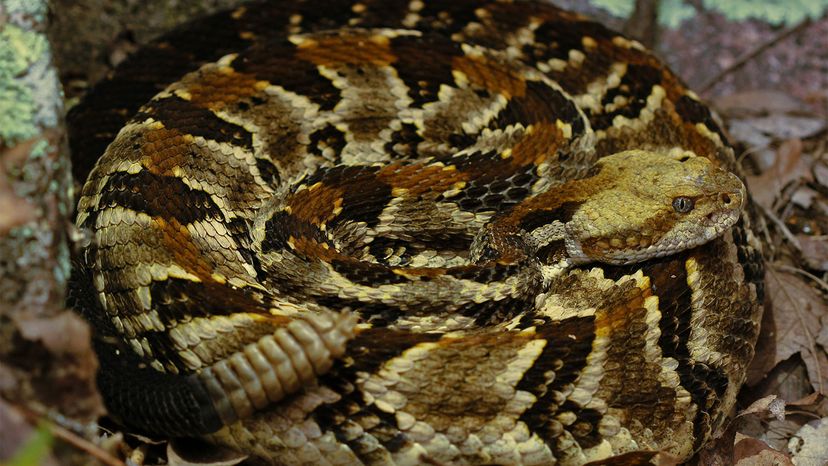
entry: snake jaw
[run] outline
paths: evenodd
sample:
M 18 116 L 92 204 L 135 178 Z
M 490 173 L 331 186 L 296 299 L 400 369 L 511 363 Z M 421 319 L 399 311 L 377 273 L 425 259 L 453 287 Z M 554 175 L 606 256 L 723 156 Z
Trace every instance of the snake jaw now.
M 582 265 L 596 261 L 596 258 L 592 257 L 586 253 L 584 251 L 579 240 L 576 235 L 571 234 L 568 230 L 564 238 L 564 241 L 567 254 L 567 263 L 573 265 Z

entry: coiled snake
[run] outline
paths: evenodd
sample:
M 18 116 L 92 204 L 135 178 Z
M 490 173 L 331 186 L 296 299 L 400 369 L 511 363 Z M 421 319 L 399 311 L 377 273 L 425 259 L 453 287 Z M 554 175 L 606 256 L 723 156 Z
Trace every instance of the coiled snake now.
M 99 384 L 112 414 L 131 429 L 174 436 L 202 436 L 273 464 L 582 464 L 623 454 L 626 462 L 647 461 L 657 450 L 688 459 L 726 419 L 753 353 L 761 309 L 761 263 L 731 149 L 707 108 L 641 45 L 576 15 L 540 3 L 479 0 L 254 2 L 189 24 L 153 42 L 130 59 L 71 112 L 69 122 L 78 179 L 85 179 L 76 224 L 90 234 L 73 276 L 72 304 L 94 322 L 101 365 Z

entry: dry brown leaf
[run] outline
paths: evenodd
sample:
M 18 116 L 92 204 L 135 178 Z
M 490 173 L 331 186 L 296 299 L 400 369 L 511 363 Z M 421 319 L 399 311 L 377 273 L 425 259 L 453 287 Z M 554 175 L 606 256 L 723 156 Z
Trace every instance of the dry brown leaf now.
M 802 353 L 802 357 L 807 369 L 809 380 L 811 380 L 815 390 L 824 395 L 828 389 L 828 354 L 823 346 L 815 344 L 816 350 L 813 352 L 803 349 Z M 821 385 L 812 381 L 821 380 Z
M 818 237 L 807 235 L 796 235 L 802 252 L 808 266 L 816 270 L 828 271 L 828 238 L 824 237 Z
M 828 315 L 823 315 L 820 320 L 821 322 L 821 327 L 818 334 L 817 333 L 816 342 L 824 347 L 828 348 Z
M 828 383 L 828 357 L 823 346 L 819 345 L 816 340 L 818 333 L 822 327 L 821 318 L 828 314 L 828 306 L 822 298 L 811 285 L 795 275 L 771 268 L 766 273 L 765 281 L 772 310 L 772 327 L 765 329 L 776 345 L 771 349 L 775 352 L 771 361 L 774 366 L 796 354 L 800 354 L 807 368 L 810 381 L 815 390 L 823 394 Z M 759 347 L 756 352 L 760 353 L 769 348 Z
M 828 163 L 826 163 L 827 160 L 824 154 L 822 160 L 814 165 L 813 170 L 813 174 L 816 181 L 823 186 L 828 186 Z
M 802 424 L 801 419 L 794 420 L 789 418 L 784 421 L 780 421 L 776 419 L 772 419 L 764 424 L 764 429 L 758 437 L 760 438 L 772 448 L 779 451 L 785 450 L 789 439 L 801 428 Z
M 761 205 L 770 209 L 776 197 L 788 182 L 798 179 L 809 179 L 811 175 L 810 170 L 810 161 L 802 156 L 803 145 L 801 139 L 792 139 L 784 141 L 775 152 L 773 164 L 763 171 L 761 175 L 747 176 L 747 183 L 754 200 Z
M 19 336 L 19 340 L 15 345 L 15 357 L 4 362 L 12 382 L 3 395 L 16 400 L 20 397 L 33 396 L 42 403 L 79 420 L 92 420 L 104 412 L 104 407 L 94 384 L 97 367 L 97 360 L 92 349 L 89 328 L 82 318 L 70 311 L 64 311 L 54 316 L 42 317 L 36 312 L 22 311 L 10 317 L 11 321 Z M 32 358 L 39 358 L 42 369 L 35 371 L 30 370 Z
M 785 401 L 776 395 L 769 395 L 755 401 L 743 411 L 738 414 L 738 416 L 750 415 L 751 414 L 765 415 L 769 414 L 772 415 L 781 421 L 785 419 Z
M 766 443 L 754 438 L 741 435 L 737 433 L 734 447 L 733 460 L 734 464 L 738 466 L 794 466 L 794 464 L 787 455 L 770 447 Z
M 795 115 L 775 113 L 765 117 L 760 117 L 741 120 L 748 123 L 756 130 L 769 137 L 773 140 L 800 139 L 806 139 L 816 135 L 825 129 L 825 122 L 823 118 L 816 116 Z
M 23 337 L 28 340 L 39 341 L 51 352 L 55 354 L 83 354 L 89 352 L 91 348 L 89 343 L 91 336 L 88 324 L 76 314 L 71 312 L 62 312 L 54 317 L 40 318 L 26 315 L 27 319 L 20 319 L 17 323 Z M 91 370 L 95 370 L 94 366 Z
M 724 117 L 735 118 L 747 116 L 758 116 L 776 113 L 796 113 L 801 111 L 803 104 L 789 94 L 770 89 L 758 89 L 734 93 L 729 95 L 718 97 L 715 102 L 715 106 Z
M 808 370 L 798 353 L 788 359 L 774 366 L 772 359 L 764 361 L 755 360 L 756 364 L 752 363 L 748 370 L 750 391 L 745 401 L 753 400 L 769 395 L 775 395 L 784 400 L 796 400 L 801 399 L 814 392 L 808 377 Z M 773 357 L 775 352 L 772 344 L 766 350 Z M 765 367 L 773 367 L 768 373 Z
M 822 466 L 828 464 L 828 425 L 828 418 L 823 418 L 804 425 L 790 440 L 788 444 L 788 448 L 791 453 L 793 462 L 798 466 Z
M 819 116 L 802 110 L 807 107 L 801 102 L 790 95 L 770 90 L 753 90 L 717 98 L 716 107 L 728 122 L 728 129 L 735 139 L 748 145 L 752 152 L 763 151 L 770 154 L 767 148 L 785 139 L 804 139 L 814 136 L 825 128 L 825 120 Z M 766 166 L 772 162 L 768 160 L 761 165 Z
M 809 406 L 813 406 L 817 404 L 823 396 L 819 393 L 815 392 L 805 397 L 788 403 L 787 404 L 788 406 L 805 407 Z
M 801 186 L 792 194 L 790 201 L 797 206 L 802 208 L 807 209 L 812 206 L 815 201 L 818 200 L 819 194 L 816 190 L 814 190 L 807 186 Z
M 728 122 L 728 129 L 735 139 L 747 145 L 752 153 L 760 153 L 762 159 L 767 157 L 772 153 L 767 149 L 777 143 L 789 139 L 806 139 L 812 137 L 825 129 L 826 125 L 824 118 L 819 115 L 804 110 L 807 106 L 791 95 L 771 90 L 753 90 L 734 94 L 718 98 L 716 104 L 717 108 Z M 760 165 L 769 166 L 771 160 L 760 160 Z
M 825 125 L 822 120 L 818 118 L 794 116 L 779 114 L 769 116 L 744 119 L 733 119 L 729 121 L 728 130 L 735 140 L 745 145 L 760 169 L 765 169 L 775 164 L 774 149 L 782 141 L 794 139 L 810 139 L 825 129 Z

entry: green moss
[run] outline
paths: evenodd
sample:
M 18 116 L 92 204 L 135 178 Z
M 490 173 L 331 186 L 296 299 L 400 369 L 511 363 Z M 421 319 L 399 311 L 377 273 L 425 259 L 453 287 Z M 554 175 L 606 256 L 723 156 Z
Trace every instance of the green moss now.
M 704 9 L 721 13 L 728 19 L 734 21 L 740 21 L 750 19 L 756 19 L 775 24 L 783 23 L 787 25 L 798 23 L 806 18 L 816 19 L 823 15 L 828 9 L 828 0 L 730 0 L 725 2 L 717 0 L 703 0 Z M 659 14 L 659 23 L 664 26 L 677 29 L 684 20 L 692 18 L 695 14 L 695 9 L 689 2 L 681 0 L 661 0 Z M 591 0 L 591 4 L 605 9 L 612 15 L 624 18 L 631 16 L 634 6 L 634 0 Z
M 695 10 L 691 5 L 685 3 L 681 0 L 662 0 L 660 4 L 659 13 L 659 23 L 664 26 L 674 28 L 679 26 L 682 21 L 693 17 Z M 606 10 L 614 16 L 625 18 L 629 17 L 633 12 L 635 0 L 591 0 L 592 4 Z
M 54 148 L 45 140 L 40 139 L 32 147 L 30 151 L 30 158 L 38 158 L 47 156 Z
M 726 2 L 707 0 L 703 1 L 705 8 L 720 12 L 729 19 L 736 21 L 750 19 L 758 19 L 774 24 L 784 24 L 789 25 L 798 23 L 806 18 L 817 19 L 828 9 L 828 0 L 730 0 Z
M 13 18 L 14 22 L 31 21 L 38 23 L 44 23 L 47 12 L 47 6 L 46 2 L 27 0 L 2 0 L 0 3 L 5 10 L 6 14 Z
M 0 49 L 0 139 L 8 145 L 12 145 L 35 136 L 40 132 L 37 126 L 39 114 L 34 91 L 29 80 L 19 78 L 30 71 L 35 64 L 42 61 L 48 50 L 48 43 L 42 34 L 25 30 L 8 23 L 0 32 L 0 44 L 5 44 Z
M 690 5 L 680 0 L 662 0 L 659 11 L 659 23 L 663 26 L 670 28 L 678 28 L 683 21 L 690 19 L 696 14 L 696 10 Z
M 634 0 L 592 0 L 590 3 L 597 7 L 607 10 L 610 14 L 617 17 L 626 18 L 632 14 L 634 6 Z
M 52 440 L 52 434 L 46 426 L 41 425 L 28 440 L 15 454 L 7 464 L 9 466 L 35 466 L 39 465 L 50 451 Z

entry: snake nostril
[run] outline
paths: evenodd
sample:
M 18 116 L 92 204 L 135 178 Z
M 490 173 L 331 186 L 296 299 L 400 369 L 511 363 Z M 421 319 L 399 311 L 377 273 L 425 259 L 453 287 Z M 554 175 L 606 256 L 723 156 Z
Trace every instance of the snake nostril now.
M 722 202 L 726 205 L 729 205 L 731 202 L 732 201 L 731 197 L 727 194 L 722 194 L 721 198 Z

